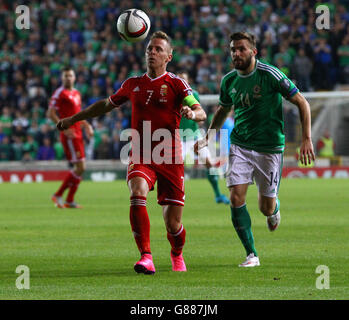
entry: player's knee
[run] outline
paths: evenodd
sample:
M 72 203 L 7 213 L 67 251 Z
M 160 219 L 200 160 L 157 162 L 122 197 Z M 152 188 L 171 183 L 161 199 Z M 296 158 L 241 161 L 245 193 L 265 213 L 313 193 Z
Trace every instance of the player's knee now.
M 147 190 L 141 187 L 134 187 L 132 188 L 131 188 L 130 192 L 130 196 L 133 197 L 146 197 L 147 195 Z
M 164 223 L 166 223 L 166 228 L 167 232 L 174 234 L 178 232 L 178 231 L 181 227 L 182 224 L 181 221 L 177 221 L 176 219 L 170 219 Z
M 230 196 L 230 201 L 232 206 L 235 207 L 240 207 L 244 205 L 245 203 L 245 197 L 242 196 L 236 193 L 232 193 Z

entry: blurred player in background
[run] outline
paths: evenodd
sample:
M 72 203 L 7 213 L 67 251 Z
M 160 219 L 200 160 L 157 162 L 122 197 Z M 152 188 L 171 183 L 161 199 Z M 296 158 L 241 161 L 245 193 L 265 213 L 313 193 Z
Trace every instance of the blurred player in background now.
M 210 156 L 209 149 L 206 147 L 200 150 L 198 156 L 200 160 L 200 163 L 204 163 L 206 167 L 206 174 L 207 178 L 213 189 L 215 195 L 215 199 L 216 203 L 220 203 L 229 204 L 230 202 L 228 198 L 223 194 L 221 194 L 219 186 L 219 179 L 218 168 L 220 164 L 220 160 L 218 160 L 214 163 Z M 183 117 L 180 123 L 181 134 L 182 146 L 182 155 L 185 164 L 187 159 L 189 161 L 194 161 L 194 159 L 190 159 L 190 153 L 194 154 L 193 149 L 194 145 L 197 140 L 202 139 L 202 136 L 197 122 Z M 183 71 L 178 73 L 178 76 L 182 78 L 189 83 L 189 78 L 188 73 Z M 200 101 L 199 96 L 197 91 L 193 90 L 193 94 L 197 101 Z
M 73 164 L 73 168 L 64 179 L 60 187 L 53 195 L 51 199 L 58 208 L 81 208 L 81 206 L 74 201 L 74 197 L 77 190 L 82 179 L 82 176 L 85 170 L 85 155 L 82 128 L 83 127 L 88 138 L 93 137 L 93 127 L 86 121 L 83 121 L 75 123 L 65 130 L 60 133 L 60 139 L 64 149 L 67 160 Z M 48 112 L 49 117 L 56 125 L 60 119 L 71 116 L 81 111 L 81 96 L 78 90 L 74 89 L 75 77 L 75 73 L 73 69 L 69 67 L 65 67 L 62 71 L 62 86 L 56 89 L 50 100 Z M 69 190 L 65 201 L 63 201 L 63 194 L 68 188 Z
M 231 55 L 235 69 L 224 76 L 221 83 L 220 94 L 220 108 L 216 111 L 206 136 L 195 145 L 195 150 L 207 144 L 212 129 L 220 129 L 233 105 L 235 113 L 235 125 L 231 135 L 231 143 L 227 176 L 227 185 L 230 190 L 232 223 L 246 251 L 247 257 L 240 267 L 252 267 L 261 265 L 255 248 L 250 216 L 246 206 L 246 196 L 248 187 L 255 179 L 258 189 L 259 210 L 267 217 L 267 225 L 270 231 L 276 230 L 280 222 L 280 203 L 278 197 L 282 168 L 282 156 L 285 144 L 283 112 L 282 107 L 282 96 L 297 106 L 299 110 L 302 128 L 302 141 L 300 149 L 300 158 L 303 163 L 309 163 L 315 158 L 311 136 L 311 117 L 309 104 L 292 82 L 278 69 L 273 66 L 262 63 L 255 58 L 257 53 L 255 36 L 245 32 L 239 32 L 231 35 Z
M 179 132 L 179 125 L 181 116 L 200 122 L 206 120 L 206 113 L 192 94 L 192 90 L 186 81 L 173 74 L 166 71 L 167 65 L 172 59 L 172 46 L 170 38 L 163 32 L 159 31 L 152 35 L 146 49 L 146 56 L 147 72 L 141 76 L 129 78 L 124 82 L 119 90 L 108 98 L 98 101 L 76 115 L 64 119 L 58 122 L 57 126 L 58 130 L 65 130 L 78 121 L 104 114 L 121 105 L 129 99 L 132 103 L 132 115 L 131 126 L 133 130 L 131 150 L 127 176 L 127 181 L 130 193 L 130 221 L 133 234 L 142 258 L 134 266 L 135 272 L 154 275 L 155 271 L 150 245 L 150 223 L 146 206 L 147 196 L 157 182 L 157 202 L 162 206 L 163 216 L 167 231 L 167 237 L 171 246 L 170 256 L 173 271 L 187 271 L 182 252 L 185 243 L 186 233 L 182 223 L 182 215 L 184 203 L 184 169 Z M 169 134 L 169 138 L 164 136 L 164 141 L 152 139 L 148 148 L 144 144 L 144 140 L 160 130 Z M 163 146 L 165 163 L 158 163 L 153 157 L 161 142 Z

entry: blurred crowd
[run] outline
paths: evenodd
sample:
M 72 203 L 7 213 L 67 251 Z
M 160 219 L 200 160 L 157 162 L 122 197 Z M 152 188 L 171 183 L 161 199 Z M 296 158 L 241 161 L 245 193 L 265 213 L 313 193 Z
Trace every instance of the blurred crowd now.
M 144 74 L 145 70 L 144 49 L 146 42 L 130 44 L 120 39 L 116 30 L 116 19 L 123 10 L 131 8 L 142 8 L 150 17 L 152 26 L 151 31 L 162 30 L 172 36 L 174 47 L 173 61 L 168 65 L 168 70 L 175 73 L 179 70 L 187 70 L 191 77 L 190 84 L 201 94 L 217 94 L 222 76 L 232 68 L 229 50 L 229 36 L 232 32 L 246 30 L 255 34 L 258 40 L 258 58 L 279 67 L 302 91 L 331 90 L 335 85 L 349 82 L 349 0 L 316 1 L 294 0 L 287 1 L 279 0 L 270 1 L 244 0 L 231 1 L 225 0 L 164 0 L 160 1 L 132 0 L 111 1 L 107 0 L 34 1 L 12 1 L 0 0 L 0 161 L 41 159 L 62 159 L 64 155 L 53 123 L 46 119 L 48 100 L 60 83 L 60 71 L 63 66 L 70 65 L 75 69 L 77 76 L 76 88 L 81 92 L 84 107 L 103 97 L 110 95 L 118 89 L 127 77 Z M 130 104 L 118 110 L 114 110 L 106 116 L 92 121 L 96 135 L 87 145 L 89 159 L 118 159 L 121 146 L 119 133 L 130 125 Z M 30 7 L 30 30 L 17 30 L 15 9 L 20 3 Z M 326 4 L 330 10 L 330 30 L 317 30 L 315 7 L 320 4 Z

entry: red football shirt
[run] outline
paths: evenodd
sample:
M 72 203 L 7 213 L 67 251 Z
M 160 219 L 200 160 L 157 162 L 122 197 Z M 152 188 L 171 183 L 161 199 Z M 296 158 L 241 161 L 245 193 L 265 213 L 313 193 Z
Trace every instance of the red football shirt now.
M 149 150 L 153 154 L 153 162 L 158 150 L 163 146 L 163 152 L 159 152 L 160 157 L 165 155 L 166 161 L 181 158 L 181 143 L 178 129 L 181 118 L 180 111 L 183 99 L 192 93 L 192 89 L 185 80 L 171 73 L 167 72 L 161 76 L 151 79 L 147 74 L 137 77 L 132 77 L 126 80 L 118 91 L 108 98 L 110 102 L 117 107 L 128 100 L 132 102 L 132 111 L 131 128 L 137 131 L 140 137 L 139 144 L 132 135 L 132 150 L 133 156 L 138 149 L 140 152 L 141 158 L 144 162 L 149 163 Z M 157 149 L 154 148 L 161 143 Z M 167 129 L 166 133 L 163 129 Z M 150 148 L 146 147 L 150 144 Z
M 81 111 L 81 96 L 79 91 L 75 89 L 70 90 L 65 88 L 62 86 L 57 88 L 52 96 L 49 104 L 49 108 L 55 108 L 59 117 L 60 118 L 64 118 L 69 117 Z M 79 121 L 70 127 L 70 128 L 74 130 L 75 137 L 77 138 L 82 137 L 82 131 L 81 126 Z

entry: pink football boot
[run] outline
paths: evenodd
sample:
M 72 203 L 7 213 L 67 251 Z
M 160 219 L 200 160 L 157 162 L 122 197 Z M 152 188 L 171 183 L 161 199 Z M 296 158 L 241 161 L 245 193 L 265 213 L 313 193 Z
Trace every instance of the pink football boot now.
M 183 272 L 187 271 L 187 270 L 183 257 L 182 252 L 180 255 L 176 256 L 172 254 L 172 252 L 171 253 L 172 270 L 174 271 Z
M 152 255 L 150 254 L 144 254 L 140 257 L 142 258 L 134 265 L 134 270 L 138 273 L 143 273 L 147 275 L 150 274 L 154 274 L 155 272 L 155 267 L 152 259 Z

